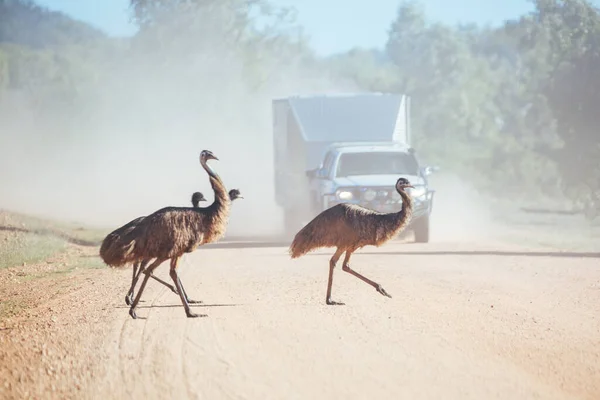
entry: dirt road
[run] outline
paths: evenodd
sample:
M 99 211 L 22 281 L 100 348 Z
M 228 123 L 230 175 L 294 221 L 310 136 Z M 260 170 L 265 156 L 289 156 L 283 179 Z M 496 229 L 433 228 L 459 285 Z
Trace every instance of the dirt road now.
M 383 297 L 366 284 L 338 269 L 334 280 L 333 299 L 346 302 L 345 306 L 324 306 L 329 251 L 322 251 L 291 262 L 284 247 L 200 249 L 183 260 L 180 273 L 189 296 L 205 303 L 194 308 L 209 317 L 188 320 L 176 294 L 151 280 L 138 311 L 139 320 L 130 319 L 123 300 L 131 270 L 99 270 L 82 282 L 79 290 L 55 301 L 59 321 L 54 326 L 55 336 L 67 331 L 71 334 L 45 358 L 54 372 L 41 374 L 29 384 L 32 393 L 53 389 L 62 396 L 84 398 L 293 399 L 326 398 L 364 399 L 368 398 L 463 399 L 600 399 L 600 266 L 598 254 L 548 252 L 498 244 L 444 243 L 423 245 L 391 243 L 379 249 L 365 248 L 353 257 L 353 268 L 381 284 L 394 298 Z M 168 278 L 166 264 L 158 274 Z

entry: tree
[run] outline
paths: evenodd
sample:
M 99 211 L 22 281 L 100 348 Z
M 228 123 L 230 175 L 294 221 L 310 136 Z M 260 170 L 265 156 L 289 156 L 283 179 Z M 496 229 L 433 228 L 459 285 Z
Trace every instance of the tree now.
M 600 168 L 597 161 L 600 157 L 600 135 L 598 131 L 600 124 L 600 115 L 597 108 L 600 100 L 600 15 L 598 9 L 585 0 L 537 0 L 536 10 L 531 17 L 521 21 L 521 25 L 527 27 L 522 43 L 523 51 L 535 54 L 543 68 L 545 80 L 539 83 L 537 88 L 541 101 L 536 106 L 538 110 L 548 107 L 551 111 L 562 146 L 550 153 L 558 164 L 567 193 L 582 193 L 574 189 L 585 187 L 592 190 L 600 190 Z
M 191 67 L 199 64 L 205 66 L 211 63 L 236 65 L 251 87 L 256 89 L 275 71 L 274 62 L 296 63 L 312 55 L 299 28 L 294 23 L 294 14 L 292 9 L 275 7 L 263 0 L 130 0 L 134 18 L 140 27 L 140 32 L 136 40 L 138 48 L 159 58 L 159 62 L 168 65 L 171 60 L 176 60 L 176 64 L 185 59 Z
M 503 117 L 497 98 L 499 92 L 506 89 L 509 72 L 507 63 L 482 52 L 482 43 L 473 39 L 489 34 L 480 28 L 464 27 L 453 28 L 439 24 L 432 24 L 427 21 L 420 5 L 411 1 L 400 6 L 396 20 L 392 24 L 386 49 L 388 55 L 395 65 L 398 77 L 396 86 L 390 89 L 394 91 L 410 94 L 413 99 L 413 124 L 415 142 L 420 152 L 449 168 L 471 174 L 477 170 L 480 176 L 472 176 L 482 182 L 494 183 L 505 182 L 518 176 L 519 170 L 511 167 L 516 148 L 520 148 L 519 143 L 503 133 L 508 118 Z
M 38 49 L 69 44 L 82 44 L 104 40 L 106 36 L 100 31 L 82 22 L 73 19 L 59 12 L 52 12 L 38 5 L 32 0 L 0 0 L 0 43 L 10 43 Z

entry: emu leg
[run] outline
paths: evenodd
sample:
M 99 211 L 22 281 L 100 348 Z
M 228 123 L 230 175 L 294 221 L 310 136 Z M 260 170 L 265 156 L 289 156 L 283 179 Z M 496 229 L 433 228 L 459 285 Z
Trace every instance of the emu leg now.
M 327 305 L 345 305 L 344 303 L 338 302 L 331 300 L 331 296 L 333 277 L 334 270 L 338 261 L 344 251 L 338 248 L 335 253 L 330 260 L 330 265 L 328 283 L 327 287 L 326 302 Z
M 176 257 L 171 260 L 171 264 L 170 275 L 177 288 L 178 292 L 188 318 L 203 317 L 208 316 L 204 314 L 196 314 L 191 312 L 190 307 L 185 295 L 179 278 L 177 273 L 177 269 L 179 258 L 180 257 Z
M 166 282 L 152 274 L 151 273 L 151 277 L 157 281 L 161 283 L 167 287 L 176 294 L 178 294 L 176 287 Z
M 179 276 L 178 277 L 179 284 L 183 292 L 183 294 L 189 304 L 199 304 L 203 302 L 198 300 L 193 300 L 189 299 L 181 282 Z
M 132 301 L 134 294 L 134 289 L 138 279 L 141 274 L 144 270 L 149 261 L 150 260 L 144 260 L 141 265 L 142 265 L 138 271 L 136 276 L 132 280 L 132 284 L 130 290 L 128 294 L 130 302 Z M 159 282 L 167 287 L 176 294 L 178 293 L 175 287 L 167 282 L 157 277 L 153 273 L 150 277 Z M 135 273 L 135 264 L 134 266 L 134 275 Z M 130 305 L 130 303 L 126 304 Z M 127 302 L 127 298 L 126 301 Z
M 350 268 L 349 263 L 350 258 L 353 252 L 347 251 L 344 259 L 342 269 L 346 272 L 360 279 L 368 284 L 372 286 L 381 294 L 390 298 L 392 297 L 385 291 L 381 285 L 369 279 L 355 271 Z
M 129 290 L 126 296 L 125 297 L 125 301 L 128 306 L 130 306 L 132 302 L 133 293 L 135 284 L 136 283 L 139 276 L 138 269 L 139 264 L 134 262 L 133 266 L 132 270 L 133 270 L 131 285 Z
M 140 263 L 134 263 L 133 267 L 133 271 L 132 282 L 130 288 L 126 297 L 126 304 L 131 305 L 133 301 L 134 292 L 135 286 L 141 274 L 145 269 L 149 261 L 150 260 L 145 260 Z
M 135 319 L 137 318 L 135 310 L 140 300 L 146 285 L 153 271 L 162 263 L 168 259 L 166 258 L 157 258 L 150 266 L 143 271 L 145 276 L 137 295 L 130 309 L 129 313 L 132 318 Z

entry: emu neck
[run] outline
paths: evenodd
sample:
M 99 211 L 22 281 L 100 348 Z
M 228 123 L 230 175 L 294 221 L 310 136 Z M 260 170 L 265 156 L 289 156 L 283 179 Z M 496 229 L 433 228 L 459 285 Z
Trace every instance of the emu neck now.
M 216 177 L 210 176 L 209 179 L 214 192 L 214 200 L 212 204 L 208 208 L 215 210 L 228 209 L 231 201 L 224 185 L 218 176 Z
M 403 190 L 397 190 L 401 197 L 403 205 L 401 210 L 395 214 L 396 231 L 406 226 L 410 220 L 412 216 L 413 206 L 413 202 L 411 197 Z
M 213 215 L 218 219 L 222 218 L 226 218 L 229 210 L 230 201 L 229 194 L 220 178 L 214 171 L 206 162 L 202 162 L 201 164 L 208 174 L 211 185 L 214 192 L 214 200 L 212 204 L 208 208 Z

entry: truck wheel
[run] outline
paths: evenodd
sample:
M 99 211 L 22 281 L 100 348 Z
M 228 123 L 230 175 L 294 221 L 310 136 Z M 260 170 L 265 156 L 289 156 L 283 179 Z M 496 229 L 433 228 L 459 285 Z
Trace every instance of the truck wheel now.
M 415 243 L 428 243 L 430 235 L 430 225 L 429 216 L 427 215 L 420 218 L 415 223 L 414 227 Z

